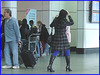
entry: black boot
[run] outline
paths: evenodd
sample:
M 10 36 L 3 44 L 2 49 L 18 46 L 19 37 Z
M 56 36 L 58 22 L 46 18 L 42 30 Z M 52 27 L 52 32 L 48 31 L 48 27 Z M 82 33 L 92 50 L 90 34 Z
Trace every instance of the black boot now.
M 47 71 L 54 72 L 56 72 L 52 69 L 52 65 L 55 58 L 55 56 L 51 55 L 49 63 L 49 66 L 47 67 Z
M 70 56 L 66 56 L 66 64 L 67 62 L 66 71 L 69 71 L 67 70 L 72 71 L 70 68 Z

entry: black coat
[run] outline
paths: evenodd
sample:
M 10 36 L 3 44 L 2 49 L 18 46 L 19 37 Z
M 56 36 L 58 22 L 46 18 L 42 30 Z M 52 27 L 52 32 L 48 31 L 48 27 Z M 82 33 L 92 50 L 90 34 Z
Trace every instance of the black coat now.
M 68 40 L 66 34 L 66 26 L 70 26 L 74 24 L 73 20 L 72 20 L 71 16 L 68 16 L 70 21 L 69 23 L 67 20 L 68 19 L 63 19 L 60 24 L 58 18 L 55 18 L 51 24 L 50 26 L 55 28 L 55 32 L 53 40 L 51 50 L 52 48 L 52 52 L 53 51 L 57 50 L 56 51 L 66 50 L 70 48 L 70 46 L 68 42 Z
M 26 29 L 22 26 L 20 29 L 21 37 L 21 39 L 26 39 L 25 30 Z
M 1 26 L 1 34 L 4 33 L 4 29 L 5 19 L 4 19 Z
M 4 50 L 5 42 L 5 36 L 3 34 L 1 37 L 1 50 Z M 4 29 L 5 19 L 4 19 L 1 26 L 1 34 L 4 33 Z
M 42 26 L 40 34 L 40 41 L 42 41 L 46 43 L 47 43 L 47 41 L 49 34 L 44 24 L 42 24 Z

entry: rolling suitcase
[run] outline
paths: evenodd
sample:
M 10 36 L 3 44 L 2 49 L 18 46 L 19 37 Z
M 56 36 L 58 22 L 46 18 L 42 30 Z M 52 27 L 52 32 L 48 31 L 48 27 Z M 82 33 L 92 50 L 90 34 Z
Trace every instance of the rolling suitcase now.
M 34 67 L 35 63 L 36 65 L 36 60 L 34 56 L 33 57 L 33 52 L 29 50 L 24 50 L 21 52 L 21 56 L 23 61 L 26 68 L 29 67 L 35 68 Z

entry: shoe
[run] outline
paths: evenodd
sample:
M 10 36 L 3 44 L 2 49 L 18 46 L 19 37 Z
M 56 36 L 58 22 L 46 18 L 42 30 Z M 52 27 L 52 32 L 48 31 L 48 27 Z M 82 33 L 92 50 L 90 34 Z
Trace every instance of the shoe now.
M 51 55 L 48 67 L 47 66 L 47 71 L 54 72 L 56 71 L 54 70 L 53 70 L 52 66 L 54 61 L 56 57 L 52 55 Z
M 42 53 L 42 56 L 46 56 L 45 52 L 43 55 Z
M 8 66 L 6 65 L 1 67 L 4 69 L 8 69 L 12 68 L 12 66 Z
M 19 66 L 14 66 L 11 68 L 15 69 L 19 69 Z
M 47 69 L 47 71 L 54 72 L 56 71 L 52 69 L 52 66 L 48 66 Z
M 66 71 L 72 71 L 69 66 L 66 66 Z
M 67 66 L 66 67 L 66 71 L 72 71 L 70 68 L 70 56 L 66 56 L 66 62 Z

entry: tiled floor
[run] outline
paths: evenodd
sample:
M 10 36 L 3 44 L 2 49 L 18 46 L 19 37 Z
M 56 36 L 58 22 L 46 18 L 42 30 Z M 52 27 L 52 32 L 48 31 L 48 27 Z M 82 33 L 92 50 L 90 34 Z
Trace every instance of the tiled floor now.
M 13 69 L 1 69 L 1 74 L 99 74 L 99 53 L 87 54 L 81 54 L 71 53 L 71 69 L 74 71 L 70 72 L 66 72 L 65 69 L 66 62 L 65 64 L 65 58 L 63 57 L 57 57 L 54 62 L 53 67 L 53 69 L 56 71 L 53 73 L 47 72 L 46 69 L 49 62 L 50 56 L 45 56 L 38 59 L 37 63 L 34 68 L 35 69 L 30 68 L 26 69 L 24 65 L 21 65 L 20 69 L 15 70 Z M 1 59 L 1 66 L 4 65 L 4 59 Z

